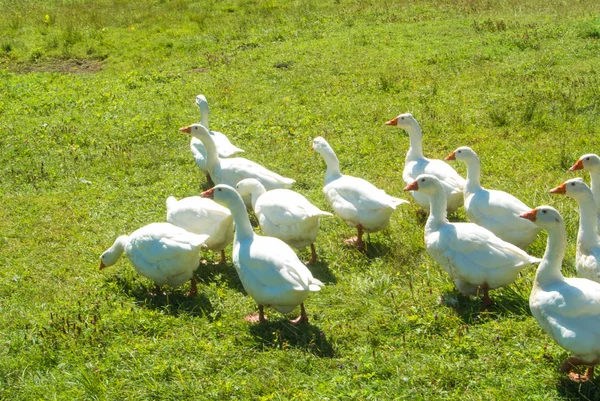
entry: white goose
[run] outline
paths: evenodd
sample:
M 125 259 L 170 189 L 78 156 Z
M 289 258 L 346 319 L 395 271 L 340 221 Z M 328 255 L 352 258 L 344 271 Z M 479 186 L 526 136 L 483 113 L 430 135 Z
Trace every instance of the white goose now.
M 600 284 L 584 278 L 565 278 L 561 271 L 562 262 L 566 248 L 566 233 L 563 219 L 555 209 L 549 206 L 540 206 L 522 215 L 522 217 L 531 220 L 548 233 L 547 245 L 543 259 L 537 270 L 529 300 L 531 312 L 543 330 L 559 345 L 575 355 L 566 360 L 561 367 L 561 372 L 569 372 L 571 380 L 582 382 L 592 379 L 594 366 L 600 361 Z M 573 367 L 578 365 L 589 366 L 584 376 L 572 371 Z
M 263 234 L 278 238 L 295 248 L 301 248 L 310 245 L 311 249 L 311 258 L 307 264 L 314 264 L 317 256 L 314 244 L 318 233 L 320 216 L 332 216 L 332 214 L 321 210 L 308 201 L 302 194 L 286 189 L 276 189 L 269 191 L 256 179 L 250 178 L 239 181 L 236 188 L 241 197 L 251 195 L 252 207 L 258 219 Z
M 519 216 L 523 213 L 532 209 L 508 192 L 496 190 L 487 190 L 480 185 L 480 162 L 476 153 L 470 147 L 459 147 L 444 160 L 456 160 L 465 162 L 467 166 L 467 178 L 464 190 L 464 207 L 470 221 L 486 228 L 503 240 L 525 249 L 535 240 L 540 230 L 536 225 L 529 221 Z
M 204 244 L 208 249 L 220 253 L 221 258 L 219 263 L 225 263 L 226 258 L 224 249 L 232 243 L 234 230 L 233 225 L 233 219 L 229 210 L 213 201 L 199 196 L 188 197 L 178 200 L 172 196 L 167 198 L 166 204 L 167 210 L 167 222 L 182 228 L 192 233 L 209 235 Z
M 247 178 L 255 178 L 261 182 L 267 190 L 279 188 L 290 188 L 295 180 L 281 176 L 256 163 L 246 159 L 238 157 L 232 158 L 220 158 L 217 153 L 214 141 L 212 137 L 204 126 L 200 124 L 193 124 L 186 127 L 180 128 L 180 131 L 187 133 L 201 140 L 206 148 L 206 168 L 215 184 L 224 184 L 235 187 L 240 180 Z M 250 207 L 250 197 L 244 199 L 246 205 Z
M 570 171 L 581 170 L 588 171 L 590 174 L 590 184 L 596 206 L 597 211 L 598 215 L 598 222 L 597 226 L 600 230 L 600 157 L 594 154 L 587 154 L 580 157 L 576 163 L 569 169 Z
M 194 273 L 200 262 L 200 252 L 208 236 L 191 233 L 181 228 L 168 223 L 152 223 L 137 230 L 128 236 L 124 235 L 117 238 L 112 246 L 101 255 L 100 269 L 114 265 L 124 252 L 137 272 L 141 275 L 151 279 L 155 284 L 157 294 L 161 292 L 160 287 L 166 285 L 177 287 L 191 279 L 191 289 L 188 295 L 193 295 L 197 293 L 197 287 Z
M 422 132 L 420 126 L 414 117 L 409 113 L 404 113 L 387 122 L 386 125 L 396 126 L 404 130 L 408 133 L 410 141 L 410 147 L 406 155 L 403 173 L 403 178 L 406 184 L 412 183 L 420 174 L 430 174 L 436 176 L 440 181 L 446 194 L 447 202 L 447 211 L 451 213 L 457 210 L 463 203 L 463 189 L 465 185 L 465 180 L 449 165 L 441 160 L 425 158 L 423 153 L 422 144 Z M 414 199 L 425 210 L 429 210 L 429 199 L 424 195 L 417 192 L 411 192 Z
M 209 109 L 207 100 L 204 95 L 201 94 L 196 96 L 196 103 L 199 108 L 200 114 L 200 123 L 205 126 L 214 140 L 219 156 L 225 158 L 233 156 L 244 151 L 238 147 L 234 146 L 226 136 L 219 131 L 209 131 Z M 190 143 L 190 148 L 196 164 L 207 176 L 208 180 L 211 180 L 206 167 L 206 150 L 203 144 L 199 139 L 192 137 Z
M 293 322 L 307 322 L 308 318 L 304 306 L 304 301 L 311 291 L 319 291 L 324 284 L 313 277 L 307 267 L 300 261 L 295 253 L 289 246 L 279 239 L 255 234 L 250 223 L 247 211 L 241 197 L 234 189 L 227 185 L 220 184 L 202 193 L 201 196 L 213 199 L 229 208 L 232 214 L 236 228 L 233 247 L 233 261 L 244 288 L 249 295 L 257 302 L 259 309 L 258 315 L 248 316 L 245 320 L 265 322 L 263 306 L 270 306 L 282 313 L 289 313 L 300 304 L 301 310 L 300 317 Z
M 577 238 L 576 261 L 576 270 L 579 277 L 586 278 L 600 283 L 600 239 L 597 233 L 597 212 L 593 194 L 590 189 L 581 178 L 575 178 L 565 182 L 549 192 L 556 194 L 563 194 L 574 199 L 578 202 L 580 214 L 579 230 Z
M 473 223 L 449 223 L 446 217 L 446 201 L 444 189 L 438 178 L 432 175 L 422 174 L 404 189 L 408 191 L 418 191 L 429 196 L 430 202 L 430 213 L 426 223 L 424 235 L 427 253 L 455 280 L 456 288 L 465 295 L 475 295 L 480 286 L 483 290 L 484 304 L 491 304 L 487 290 L 508 285 L 515 281 L 520 270 L 533 263 L 539 262 L 539 259 L 529 255 L 518 247 L 502 240 L 485 228 Z
M 349 226 L 358 228 L 358 236 L 344 241 L 347 243 L 355 245 L 360 248 L 364 248 L 363 233 L 375 232 L 383 229 L 388 226 L 391 214 L 397 206 L 408 202 L 408 201 L 390 196 L 370 183 L 363 179 L 341 174 L 339 166 L 339 161 L 334 151 L 325 139 L 317 136 L 313 141 L 312 149 L 319 153 L 323 158 L 327 166 L 323 191 L 334 212 L 344 220 Z

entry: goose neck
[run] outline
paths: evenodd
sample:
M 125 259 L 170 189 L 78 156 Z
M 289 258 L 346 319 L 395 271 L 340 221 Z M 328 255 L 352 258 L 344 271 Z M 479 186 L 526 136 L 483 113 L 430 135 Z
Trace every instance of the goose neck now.
M 329 148 L 324 150 L 321 154 L 326 164 L 327 169 L 325 176 L 325 182 L 328 182 L 332 180 L 341 176 L 339 161 L 333 149 Z
M 200 122 L 208 131 L 209 129 L 209 109 L 208 104 L 206 101 L 202 100 L 198 102 L 198 106 L 200 110 Z
M 482 188 L 480 183 L 480 179 L 481 169 L 479 158 L 475 157 L 467 160 L 466 159 L 467 173 L 466 188 L 468 192 L 474 192 Z
M 592 172 L 591 170 L 590 174 L 591 184 L 591 188 L 596 206 L 596 207 L 600 212 L 600 172 Z
M 410 147 L 407 153 L 407 160 L 410 160 L 424 157 L 423 153 L 422 144 L 422 132 L 419 124 L 416 121 L 409 123 L 409 126 L 405 128 L 405 129 L 409 136 L 410 143 Z
M 232 215 L 235 225 L 236 234 L 236 238 L 240 240 L 253 237 L 254 233 L 249 218 L 246 208 L 240 198 L 240 202 L 234 206 L 228 205 Z
M 220 164 L 217 149 L 213 137 L 209 133 L 207 127 L 203 133 L 195 137 L 202 142 L 205 148 L 206 152 L 206 167 L 209 172 L 212 173 L 215 167 Z
M 448 223 L 447 216 L 447 201 L 443 189 L 439 188 L 441 189 L 429 195 L 430 201 L 430 213 L 426 225 L 432 228 Z
M 267 191 L 263 185 L 258 185 L 252 190 L 251 199 L 252 207 L 255 212 L 256 210 L 256 204 L 257 200 Z
M 566 233 L 564 224 L 561 225 L 553 227 L 547 230 L 548 236 L 546 250 L 537 270 L 535 280 L 536 284 L 541 285 L 565 279 L 561 270 L 566 247 Z
M 591 246 L 598 245 L 599 241 L 597 233 L 597 209 L 594 201 L 594 197 L 591 192 L 583 194 L 576 199 L 579 205 L 580 217 L 578 236 L 577 240 L 578 246 Z

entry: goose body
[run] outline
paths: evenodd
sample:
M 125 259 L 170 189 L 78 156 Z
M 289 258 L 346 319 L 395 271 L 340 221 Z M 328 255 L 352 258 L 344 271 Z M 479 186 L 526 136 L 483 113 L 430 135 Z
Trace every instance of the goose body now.
M 172 287 L 177 287 L 187 281 L 192 279 L 192 294 L 196 292 L 196 285 L 193 275 L 200 263 L 200 250 L 205 247 L 205 242 L 208 236 L 191 233 L 181 228 L 168 223 L 153 223 L 140 228 L 129 235 L 118 237 L 112 246 L 101 255 L 101 269 L 115 264 L 123 253 L 125 254 L 139 274 L 152 280 L 158 288 L 166 284 Z
M 589 172 L 590 176 L 590 185 L 597 211 L 597 228 L 600 229 L 600 157 L 595 154 L 585 154 L 579 158 L 577 162 L 569 169 L 570 171 L 581 170 Z
M 531 312 L 543 330 L 559 345 L 574 355 L 562 364 L 561 371 L 569 372 L 569 377 L 575 381 L 586 381 L 592 378 L 594 365 L 600 360 L 600 283 L 583 278 L 565 278 L 561 272 L 562 262 L 566 248 L 566 235 L 564 222 L 561 216 L 553 207 L 541 206 L 522 215 L 537 224 L 548 233 L 547 247 L 542 260 L 538 267 L 529 300 Z M 586 374 L 581 375 L 571 371 L 572 367 L 578 365 L 588 366 Z
M 261 182 L 267 190 L 279 188 L 290 188 L 295 181 L 294 179 L 284 177 L 256 163 L 244 158 L 220 158 L 217 153 L 214 141 L 212 137 L 204 126 L 200 124 L 193 124 L 190 126 L 181 128 L 180 131 L 185 132 L 202 141 L 206 149 L 206 155 L 207 159 L 206 168 L 212 179 L 215 184 L 224 184 L 235 188 L 238 182 L 246 178 L 254 178 Z M 250 197 L 244 199 L 246 205 L 250 206 Z
M 256 179 L 250 178 L 239 181 L 235 189 L 243 196 L 250 195 L 253 209 L 257 217 L 262 231 L 265 235 L 278 238 L 295 248 L 300 248 L 310 245 L 312 254 L 311 259 L 308 263 L 312 265 L 316 260 L 316 252 L 314 246 L 319 227 L 319 217 L 324 216 L 332 216 L 332 214 L 321 210 L 308 201 L 303 195 L 288 189 L 276 189 L 269 191 Z
M 350 226 L 358 228 L 358 237 L 353 241 L 360 247 L 364 246 L 362 239 L 363 232 L 375 232 L 383 229 L 388 226 L 391 214 L 397 206 L 408 202 L 408 201 L 390 196 L 383 191 L 367 181 L 360 178 L 341 174 L 339 167 L 339 161 L 334 151 L 324 138 L 318 137 L 313 140 L 312 149 L 318 152 L 324 159 L 327 166 L 323 191 L 326 198 L 336 214 Z
M 282 313 L 289 313 L 300 304 L 301 310 L 300 321 L 306 322 L 308 320 L 303 304 L 310 292 L 319 291 L 324 284 L 313 277 L 310 271 L 298 258 L 294 251 L 284 242 L 274 237 L 261 236 L 254 233 L 248 217 L 248 213 L 241 197 L 233 188 L 227 185 L 220 184 L 207 191 L 203 192 L 201 196 L 211 198 L 229 208 L 232 214 L 236 227 L 233 248 L 233 261 L 241 281 L 246 291 L 259 305 L 258 321 L 264 321 L 263 306 L 270 306 Z
M 476 153 L 470 147 L 460 147 L 449 155 L 445 160 L 457 160 L 465 162 L 467 166 L 467 179 L 464 188 L 464 207 L 470 221 L 486 228 L 500 238 L 521 248 L 525 249 L 535 240 L 540 229 L 533 223 L 519 216 L 532 209 L 509 193 L 497 190 L 489 190 L 482 187 L 480 183 L 480 162 Z
M 420 175 L 415 181 L 405 188 L 405 190 L 421 191 L 430 197 L 430 213 L 425 228 L 425 244 L 428 254 L 454 279 L 458 290 L 465 295 L 475 295 L 479 287 L 483 287 L 484 303 L 490 303 L 487 290 L 508 285 L 515 281 L 520 271 L 532 263 L 540 262 L 538 258 L 533 257 L 514 245 L 502 240 L 485 228 L 473 223 L 449 223 L 446 217 L 446 202 L 444 190 L 438 178 L 431 175 Z
M 580 216 L 576 253 L 576 269 L 578 277 L 586 278 L 600 283 L 600 239 L 597 233 L 597 212 L 593 194 L 590 189 L 581 178 L 575 178 L 565 182 L 549 192 L 559 194 L 563 194 L 576 200 L 579 206 Z
M 229 210 L 213 201 L 199 196 L 188 197 L 178 200 L 171 196 L 166 200 L 167 212 L 167 222 L 182 228 L 195 234 L 208 235 L 205 244 L 207 248 L 213 251 L 221 253 L 221 263 L 225 263 L 225 254 L 224 250 L 233 240 L 233 219 Z
M 196 97 L 196 104 L 198 105 L 200 112 L 201 124 L 207 128 L 214 141 L 219 157 L 226 158 L 233 156 L 244 151 L 231 143 L 227 136 L 217 131 L 213 131 L 209 130 L 209 110 L 208 103 L 204 95 L 201 94 Z M 207 173 L 206 162 L 206 150 L 203 144 L 199 139 L 192 137 L 190 143 L 190 148 L 196 164 L 203 172 Z
M 422 174 L 428 174 L 438 177 L 446 195 L 447 203 L 447 211 L 450 213 L 456 211 L 463 203 L 463 191 L 465 184 L 465 179 L 458 174 L 451 166 L 441 160 L 433 159 L 429 159 L 424 156 L 422 148 L 422 132 L 420 126 L 414 117 L 409 113 L 404 113 L 391 120 L 385 124 L 395 126 L 403 129 L 408 133 L 410 141 L 410 147 L 406 155 L 405 164 L 403 171 L 403 179 L 407 185 L 415 181 L 418 176 Z M 423 209 L 428 210 L 430 206 L 428 197 L 418 192 L 413 191 L 411 194 L 415 200 Z

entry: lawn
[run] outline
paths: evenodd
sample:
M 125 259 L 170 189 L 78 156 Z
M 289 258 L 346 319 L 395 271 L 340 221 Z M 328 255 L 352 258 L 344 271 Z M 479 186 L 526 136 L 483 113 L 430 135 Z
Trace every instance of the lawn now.
M 367 254 L 345 247 L 342 240 L 355 232 L 337 217 L 323 219 L 316 245 L 319 259 L 310 271 L 327 286 L 306 301 L 310 325 L 296 327 L 270 308 L 266 325 L 251 325 L 242 319 L 257 308 L 245 294 L 232 263 L 213 265 L 219 256 L 206 252 L 207 265 L 198 268 L 199 295 L 186 299 L 189 284 L 168 291 L 168 296 L 149 296 L 154 284 L 137 274 L 125 257 L 116 266 L 98 271 L 99 256 L 120 235 L 165 218 L 166 196 L 187 197 L 208 188 L 189 151 L 189 138 L 177 129 L 200 120 L 194 97 L 205 93 L 211 108 L 211 129 L 221 131 L 247 152 L 243 155 L 297 181 L 294 188 L 322 209 L 331 211 L 322 194 L 325 166 L 320 156 L 309 150 L 314 137 L 323 135 L 337 152 L 343 173 L 365 178 L 392 195 L 405 198 L 402 170 L 409 143 L 405 133 L 384 123 L 402 112 L 411 112 L 423 128 L 425 155 L 442 159 L 459 146 L 471 146 L 481 157 L 483 186 L 510 191 L 531 206 L 553 204 L 565 217 L 569 242 L 564 265 L 565 275 L 573 275 L 579 210 L 573 200 L 549 195 L 548 190 L 577 175 L 566 170 L 584 153 L 600 153 L 600 2 L 498 0 L 415 1 L 267 0 L 96 0 L 0 1 L 0 400 L 109 400 L 240 399 L 274 400 L 401 399 L 600 399 L 597 381 L 573 384 L 558 369 L 569 355 L 544 333 L 529 312 L 528 299 L 535 271 L 531 267 L 511 286 L 490 292 L 495 303 L 487 308 L 480 299 L 460 296 L 446 273 L 426 254 L 423 242 L 424 221 L 414 201 L 394 212 L 389 228 L 369 236 Z M 541 258 L 547 241 L 542 233 L 528 251 Z M 467 220 L 462 209 L 451 220 Z M 308 259 L 310 250 L 299 250 L 300 258 Z M 464 163 L 452 163 L 463 176 Z

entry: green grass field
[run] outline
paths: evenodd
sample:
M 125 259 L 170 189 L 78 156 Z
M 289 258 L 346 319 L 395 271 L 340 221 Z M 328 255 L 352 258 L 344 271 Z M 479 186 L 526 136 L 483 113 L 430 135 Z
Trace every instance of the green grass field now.
M 389 229 L 370 235 L 367 255 L 343 246 L 342 239 L 355 233 L 337 217 L 323 219 L 316 246 L 320 260 L 311 270 L 327 286 L 306 300 L 311 325 L 296 328 L 271 309 L 267 325 L 250 325 L 242 319 L 257 307 L 245 294 L 232 264 L 212 266 L 218 256 L 207 253 L 208 266 L 198 269 L 199 295 L 187 300 L 188 284 L 155 298 L 148 295 L 154 284 L 137 274 L 125 257 L 115 266 L 99 272 L 99 256 L 119 236 L 154 221 L 164 221 L 166 196 L 195 196 L 208 185 L 191 158 L 188 138 L 177 129 L 200 120 L 194 97 L 205 93 L 211 107 L 211 128 L 227 134 L 234 143 L 246 150 L 244 156 L 298 181 L 294 188 L 322 209 L 330 210 L 322 193 L 325 164 L 310 148 L 313 136 L 323 135 L 337 152 L 343 173 L 363 177 L 393 195 L 408 199 L 401 176 L 408 140 L 404 132 L 383 124 L 401 112 L 412 112 L 423 128 L 425 155 L 441 159 L 459 146 L 470 145 L 481 157 L 483 186 L 510 191 L 531 206 L 553 204 L 566 218 L 569 243 L 563 272 L 573 276 L 578 215 L 575 201 L 548 195 L 549 189 L 576 175 L 566 170 L 584 153 L 600 153 L 600 2 L 502 0 L 410 1 L 263 0 L 98 0 L 0 1 L 0 400 L 138 400 L 255 399 L 259 400 L 522 399 L 600 399 L 598 380 L 578 385 L 558 371 L 568 354 L 543 333 L 529 312 L 528 299 L 535 270 L 526 269 L 514 285 L 491 292 L 496 303 L 487 309 L 479 298 L 460 297 L 448 275 L 425 253 L 422 221 L 413 202 L 394 213 Z M 543 233 L 528 251 L 541 257 L 546 243 Z M 452 164 L 464 175 L 464 163 Z M 463 209 L 452 219 L 465 220 Z

